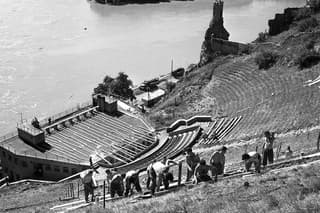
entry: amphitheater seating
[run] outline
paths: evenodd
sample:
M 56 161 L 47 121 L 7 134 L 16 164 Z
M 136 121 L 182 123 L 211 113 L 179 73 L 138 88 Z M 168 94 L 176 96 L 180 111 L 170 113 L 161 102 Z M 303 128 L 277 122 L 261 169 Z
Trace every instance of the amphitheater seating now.
M 155 144 L 155 140 L 154 135 L 140 120 L 132 118 L 128 115 L 124 115 L 117 117 L 113 117 L 96 111 L 89 115 L 82 116 L 81 119 L 75 119 L 70 122 L 64 122 L 64 125 L 59 125 L 60 130 L 50 131 L 51 133 L 46 135 L 46 142 L 50 144 L 53 148 L 49 152 L 59 156 L 65 156 L 71 160 L 77 162 L 88 162 L 89 156 L 97 151 L 102 152 L 105 156 L 109 156 L 119 163 L 127 163 L 132 161 Z
M 239 117 L 229 118 L 225 118 L 217 119 L 210 124 L 209 128 L 205 132 L 207 136 L 206 138 L 202 138 L 199 142 L 199 144 L 203 144 L 212 145 L 218 142 L 219 141 L 221 141 L 235 128 L 240 121 L 242 117 L 240 115 Z M 214 135 L 217 137 L 216 139 L 214 136 Z
M 242 138 L 251 135 L 259 135 L 265 130 L 280 130 L 285 131 L 291 128 L 300 128 L 317 122 L 316 118 L 311 117 L 303 120 L 296 120 L 294 115 L 304 113 L 307 117 L 315 112 L 320 112 L 319 104 L 320 100 L 314 97 L 318 97 L 320 92 L 316 85 L 309 87 L 304 87 L 304 82 L 310 79 L 314 79 L 319 75 L 317 71 L 319 66 L 299 72 L 293 71 L 288 71 L 281 73 L 276 70 L 258 70 L 257 66 L 252 62 L 248 61 L 239 61 L 226 64 L 216 69 L 214 77 L 216 84 L 209 84 L 206 90 L 207 95 L 216 99 L 215 106 L 219 108 L 223 113 L 229 117 L 240 118 L 237 122 L 238 124 L 231 130 L 227 131 L 231 134 L 225 135 L 225 140 L 231 140 L 237 138 Z
M 199 137 L 200 131 L 200 127 L 196 126 L 193 126 L 188 128 L 169 133 L 169 136 L 164 144 L 158 149 L 153 152 L 153 153 L 142 159 L 137 160 L 119 167 L 117 168 L 119 172 L 123 173 L 129 170 L 135 169 L 144 170 L 149 164 L 155 160 L 159 161 L 163 159 L 163 157 L 171 158 L 172 159 L 174 158 L 183 152 L 185 148 L 193 145 L 198 137 Z

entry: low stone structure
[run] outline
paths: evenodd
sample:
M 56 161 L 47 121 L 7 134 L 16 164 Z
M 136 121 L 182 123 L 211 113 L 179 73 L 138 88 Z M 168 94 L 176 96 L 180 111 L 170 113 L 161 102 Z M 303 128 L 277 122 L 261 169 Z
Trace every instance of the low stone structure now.
M 240 54 L 245 52 L 248 51 L 249 46 L 246 44 L 244 44 L 236 42 L 229 41 L 212 37 L 211 40 L 211 47 L 214 54 L 221 55 L 236 54 Z

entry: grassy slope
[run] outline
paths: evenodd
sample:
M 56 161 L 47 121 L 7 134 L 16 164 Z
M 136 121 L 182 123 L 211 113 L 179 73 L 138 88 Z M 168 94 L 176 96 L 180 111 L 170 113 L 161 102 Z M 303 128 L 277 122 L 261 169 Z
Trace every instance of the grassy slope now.
M 203 183 L 199 185 L 186 187 L 176 192 L 159 197 L 134 203 L 130 203 L 129 198 L 111 203 L 107 203 L 107 207 L 104 211 L 102 208 L 96 206 L 86 209 L 80 211 L 83 212 L 173 212 L 241 212 L 245 213 L 256 212 L 316 212 L 320 207 L 319 196 L 320 184 L 320 163 L 310 165 L 294 167 L 271 172 L 261 175 L 221 181 L 215 184 L 209 184 Z M 249 187 L 244 187 L 245 181 L 249 182 Z

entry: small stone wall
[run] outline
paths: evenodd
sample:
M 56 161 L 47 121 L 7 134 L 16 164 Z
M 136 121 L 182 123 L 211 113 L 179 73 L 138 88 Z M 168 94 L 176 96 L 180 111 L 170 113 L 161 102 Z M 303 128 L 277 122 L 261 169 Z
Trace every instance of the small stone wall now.
M 239 54 L 247 50 L 248 49 L 248 45 L 236 42 L 229 41 L 212 37 L 211 40 L 211 47 L 213 51 L 213 53 L 216 53 L 224 55 L 233 54 Z

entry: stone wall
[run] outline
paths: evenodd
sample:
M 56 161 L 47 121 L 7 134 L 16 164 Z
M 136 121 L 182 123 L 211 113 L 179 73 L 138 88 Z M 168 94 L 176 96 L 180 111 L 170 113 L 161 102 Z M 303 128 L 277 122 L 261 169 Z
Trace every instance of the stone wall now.
M 297 12 L 298 12 L 299 8 L 288 8 L 284 10 L 284 13 L 278 14 L 275 15 L 275 18 L 268 21 L 269 29 L 269 35 L 273 36 L 278 34 L 289 29 L 290 24 L 292 23 Z
M 249 45 L 236 42 L 229 41 L 225 40 L 219 39 L 212 37 L 211 42 L 211 47 L 214 53 L 216 53 L 220 55 L 237 54 L 243 53 L 244 52 L 248 50 L 248 46 Z

